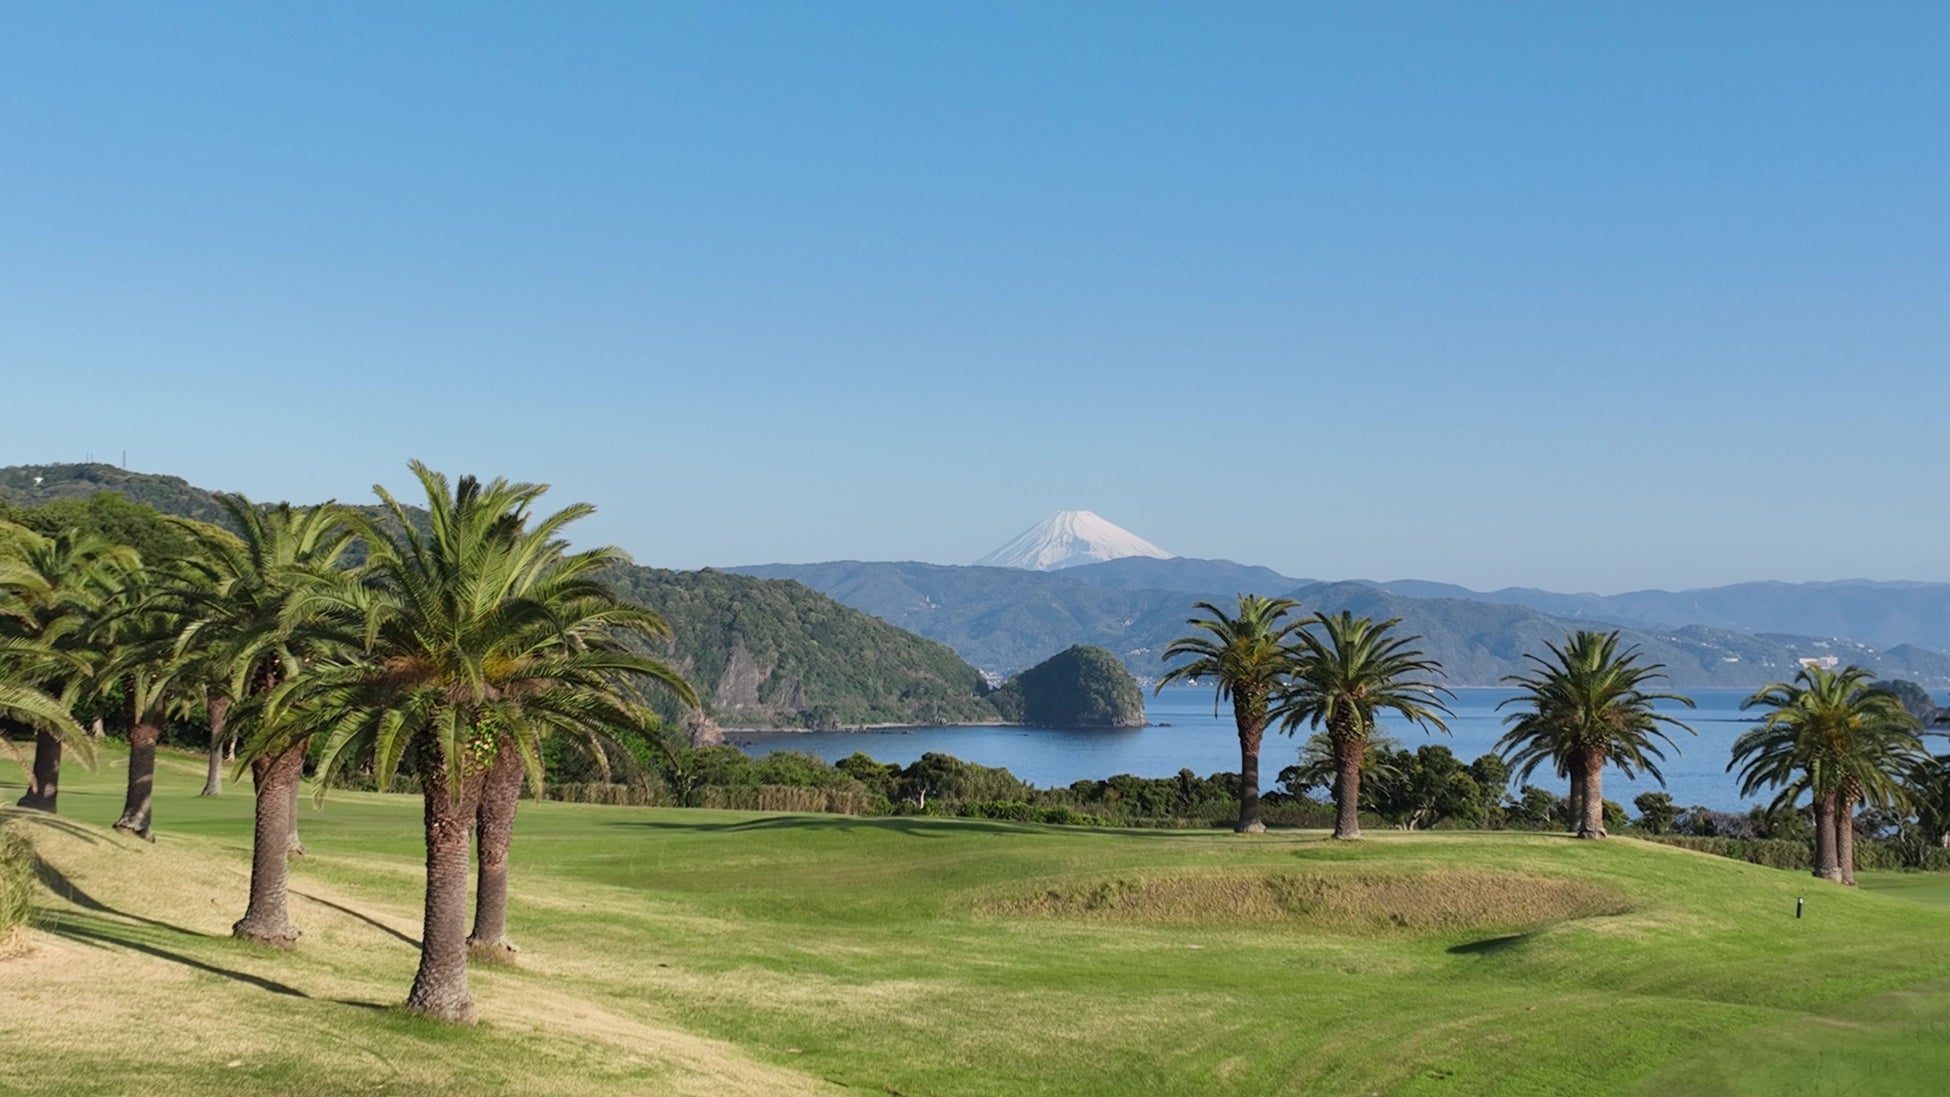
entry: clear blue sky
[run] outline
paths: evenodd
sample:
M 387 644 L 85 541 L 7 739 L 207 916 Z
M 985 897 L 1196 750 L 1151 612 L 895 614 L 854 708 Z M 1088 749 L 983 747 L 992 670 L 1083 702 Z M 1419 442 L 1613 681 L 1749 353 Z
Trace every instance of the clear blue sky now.
M 704 4 L 10 5 L 0 22 L 0 465 L 101 457 L 263 497 L 366 499 L 372 482 L 403 485 L 405 461 L 541 481 L 602 508 L 585 533 L 667 566 L 854 558 L 972 560 L 1056 508 L 1090 508 L 1175 552 L 1267 564 L 1297 576 L 1431 579 L 1595 590 L 1854 576 L 1950 580 L 1950 376 L 1950 4 Z

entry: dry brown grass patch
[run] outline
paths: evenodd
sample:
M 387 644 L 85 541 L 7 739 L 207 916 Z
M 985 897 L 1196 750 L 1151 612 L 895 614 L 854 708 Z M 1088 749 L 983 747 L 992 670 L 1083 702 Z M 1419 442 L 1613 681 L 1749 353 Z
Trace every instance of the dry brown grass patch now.
M 984 908 L 991 913 L 1022 916 L 1075 917 L 1127 922 L 1200 923 L 1287 921 L 1325 929 L 1352 931 L 1440 931 L 1492 928 L 1528 928 L 1570 919 L 1627 912 L 1629 907 L 1616 892 L 1586 882 L 1518 874 L 1442 870 L 1412 875 L 1291 872 L 1123 876 L 1046 888 L 993 901 Z

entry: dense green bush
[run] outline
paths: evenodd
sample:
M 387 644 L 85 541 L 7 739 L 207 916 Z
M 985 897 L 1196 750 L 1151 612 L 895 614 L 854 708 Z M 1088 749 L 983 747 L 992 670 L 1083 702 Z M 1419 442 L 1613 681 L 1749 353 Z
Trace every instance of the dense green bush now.
M 1775 868 L 1809 871 L 1813 861 L 1812 844 L 1807 841 L 1761 838 L 1698 837 L 1670 835 L 1650 837 L 1652 841 Z M 1862 871 L 1898 870 L 1950 871 L 1950 851 L 1939 847 L 1929 849 L 1920 855 L 1899 842 L 1858 838 L 1854 847 L 1855 867 Z
M 1103 817 L 1078 811 L 1066 805 L 1044 807 L 1022 801 L 975 801 L 961 803 L 954 814 L 966 818 L 978 818 L 1077 826 L 1102 826 L 1110 824 Z
M 1649 836 L 1650 841 L 1774 868 L 1808 870 L 1812 863 L 1812 850 L 1808 844 L 1791 840 L 1718 837 L 1699 837 L 1680 835 Z M 1858 845 L 1858 864 L 1864 850 Z
M 544 799 L 562 802 L 619 806 L 655 807 L 679 806 L 675 798 L 661 785 L 602 782 L 548 784 L 544 789 Z

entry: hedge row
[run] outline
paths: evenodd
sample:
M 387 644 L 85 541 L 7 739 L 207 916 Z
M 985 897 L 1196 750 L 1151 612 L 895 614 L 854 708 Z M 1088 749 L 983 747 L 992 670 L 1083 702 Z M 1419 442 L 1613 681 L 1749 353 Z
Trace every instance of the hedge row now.
M 1647 837 L 1651 841 L 1778 869 L 1810 870 L 1813 862 L 1812 845 L 1807 842 L 1778 839 L 1709 838 L 1665 835 Z M 1908 850 L 1893 842 L 1858 840 L 1855 845 L 1855 867 L 1859 870 L 1886 870 L 1919 869 L 1925 871 L 1950 871 L 1950 850 L 1935 848 L 1920 852 Z

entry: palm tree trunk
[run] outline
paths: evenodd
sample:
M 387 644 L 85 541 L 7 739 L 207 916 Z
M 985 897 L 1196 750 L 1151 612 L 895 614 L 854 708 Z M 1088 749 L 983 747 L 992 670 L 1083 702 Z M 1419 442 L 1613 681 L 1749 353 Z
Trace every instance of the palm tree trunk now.
M 1586 840 L 1600 840 L 1608 837 L 1604 821 L 1602 789 L 1602 774 L 1606 759 L 1605 752 L 1592 750 L 1584 752 L 1582 760 L 1584 777 L 1581 783 L 1582 811 L 1577 837 Z
M 1335 788 L 1336 804 L 1336 821 L 1333 838 L 1343 840 L 1359 840 L 1362 836 L 1359 816 L 1361 769 L 1365 756 L 1365 743 L 1350 736 L 1336 735 L 1332 739 L 1338 766 L 1338 774 Z
M 1585 788 L 1584 755 L 1582 751 L 1574 753 L 1569 760 L 1569 790 L 1566 806 L 1566 830 L 1576 834 L 1585 815 Z
M 210 747 L 207 762 L 206 781 L 200 795 L 206 797 L 216 797 L 222 794 L 222 774 L 225 719 L 230 702 L 229 698 L 220 696 L 207 699 L 210 731 Z
M 1262 833 L 1266 829 L 1261 814 L 1259 779 L 1259 755 L 1266 718 L 1264 693 L 1254 697 L 1235 692 L 1234 696 L 1235 718 L 1241 749 L 1241 762 L 1239 796 L 1240 814 L 1234 829 L 1236 833 Z
M 1837 795 L 1832 792 L 1817 793 L 1814 802 L 1815 828 L 1814 865 L 1813 875 L 1822 879 L 1839 882 L 1841 877 L 1837 853 L 1836 805 Z
M 1854 874 L 1854 848 L 1853 815 L 1855 803 L 1854 797 L 1845 791 L 1838 797 L 1836 814 L 1834 820 L 1837 869 L 1837 880 L 1847 886 L 1857 886 Z
M 303 857 L 306 853 L 306 849 L 301 840 L 298 829 L 297 783 L 294 782 L 290 791 L 291 806 L 288 814 L 289 824 L 285 839 L 285 856 L 290 857 Z M 302 774 L 302 755 L 300 761 L 300 771 Z
M 498 747 L 494 763 L 486 776 L 475 823 L 478 875 L 474 922 L 468 941 L 471 955 L 492 962 L 509 962 L 519 950 L 506 935 L 509 851 L 524 773 L 522 759 L 513 742 L 504 740 Z
M 470 841 L 483 783 L 483 773 L 466 773 L 453 783 L 437 745 L 421 751 L 420 778 L 423 792 L 426 851 L 426 886 L 420 963 L 406 1002 L 407 1010 L 444 1020 L 471 1025 L 477 1016 L 468 986 L 467 909 Z
M 56 812 L 59 787 L 59 775 L 63 745 L 60 738 L 44 730 L 37 731 L 32 772 L 27 790 L 17 802 L 17 806 L 52 813 Z
M 160 718 L 154 713 L 146 713 L 133 721 L 130 738 L 125 804 L 120 817 L 113 825 L 116 829 L 153 841 L 152 824 L 153 787 L 157 744 L 161 735 Z
M 256 758 L 251 764 L 255 788 L 255 815 L 252 870 L 249 903 L 245 916 L 232 926 L 233 937 L 274 945 L 291 945 L 299 936 L 299 930 L 290 922 L 287 901 L 289 871 L 285 846 L 293 826 L 298 786 L 305 754 L 305 741 L 301 739 L 276 755 Z

